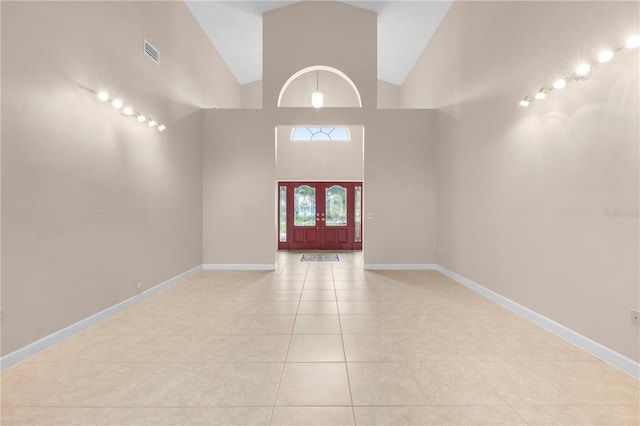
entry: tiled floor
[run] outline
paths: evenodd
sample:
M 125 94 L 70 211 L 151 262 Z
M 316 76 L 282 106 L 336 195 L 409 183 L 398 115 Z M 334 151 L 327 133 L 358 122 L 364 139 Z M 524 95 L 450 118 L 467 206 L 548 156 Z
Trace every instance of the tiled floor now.
M 2 373 L 2 425 L 15 425 L 417 425 L 639 425 L 638 381 L 433 271 L 362 272 L 360 253 L 342 253 L 340 262 L 300 263 L 300 255 L 279 254 L 279 272 L 253 272 L 205 271 Z

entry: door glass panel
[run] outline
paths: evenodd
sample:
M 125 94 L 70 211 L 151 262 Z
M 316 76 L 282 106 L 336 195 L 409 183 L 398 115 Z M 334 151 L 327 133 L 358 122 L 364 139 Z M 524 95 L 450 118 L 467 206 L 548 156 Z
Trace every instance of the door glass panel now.
M 315 226 L 316 222 L 316 202 L 315 189 L 307 185 L 298 186 L 294 191 L 294 226 Z
M 361 186 L 356 186 L 355 189 L 354 218 L 355 216 L 355 235 L 354 242 L 362 242 L 361 229 Z
M 287 186 L 280 186 L 279 195 L 279 242 L 287 242 L 287 235 L 286 231 L 287 227 L 287 214 L 286 210 Z
M 347 226 L 346 192 L 346 188 L 336 185 L 326 189 L 326 226 Z

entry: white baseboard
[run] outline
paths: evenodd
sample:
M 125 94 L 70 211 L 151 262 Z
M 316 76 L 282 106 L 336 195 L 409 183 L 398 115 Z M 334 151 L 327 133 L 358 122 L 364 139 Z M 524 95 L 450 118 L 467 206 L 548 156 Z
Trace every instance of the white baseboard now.
M 435 264 L 368 264 L 366 263 L 362 265 L 364 270 L 436 270 L 439 266 Z
M 640 363 L 629 358 L 564 326 L 487 288 L 443 267 L 438 266 L 437 270 L 450 278 L 521 316 L 529 320 L 561 338 L 579 347 L 619 369 L 636 378 L 640 378 Z
M 441 266 L 434 264 L 364 264 L 363 269 L 368 270 L 437 270 L 450 278 L 536 324 L 569 342 L 581 348 L 636 378 L 640 378 L 640 363 L 635 361 L 560 324 L 491 290 Z M 67 327 L 42 338 L 28 345 L 0 358 L 0 371 L 8 368 L 74 335 L 168 287 L 203 270 L 275 270 L 276 264 L 206 264 L 197 266 L 149 289 L 136 296 L 132 297 Z
M 144 291 L 137 295 L 127 299 L 62 329 L 55 332 L 23 347 L 0 358 L 0 370 L 4 370 L 15 365 L 40 352 L 94 325 L 132 305 L 136 304 L 152 295 L 180 282 L 180 281 L 201 271 L 203 265 L 199 265 L 172 278 Z
M 275 263 L 271 264 L 203 264 L 203 270 L 236 270 L 240 271 L 253 270 L 268 271 L 272 271 L 276 270 L 276 264 Z

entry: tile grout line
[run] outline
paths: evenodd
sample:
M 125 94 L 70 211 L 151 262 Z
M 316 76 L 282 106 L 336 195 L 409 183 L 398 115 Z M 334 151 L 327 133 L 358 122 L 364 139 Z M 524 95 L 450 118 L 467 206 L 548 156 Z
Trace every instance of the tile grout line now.
M 353 425 L 357 425 L 355 411 L 352 389 L 348 366 L 345 346 L 344 341 L 344 336 L 342 328 L 340 311 L 338 301 L 337 295 L 337 291 L 335 287 L 335 280 L 333 276 L 333 267 L 332 270 L 332 279 L 333 283 L 336 307 L 338 314 L 338 319 L 340 330 L 340 334 L 343 350 L 344 362 L 348 385 L 351 403 L 351 409 L 353 421 Z
M 304 290 L 304 286 L 306 281 L 306 277 L 308 272 L 308 266 L 307 266 L 303 282 L 303 286 L 298 300 L 298 304 L 296 308 L 296 312 L 294 316 L 294 320 L 289 337 L 287 348 L 284 359 L 280 376 L 276 390 L 275 396 L 269 419 L 269 425 L 271 425 L 273 421 L 273 417 L 275 410 L 285 368 L 286 366 L 288 355 L 294 333 L 296 323 L 300 304 Z

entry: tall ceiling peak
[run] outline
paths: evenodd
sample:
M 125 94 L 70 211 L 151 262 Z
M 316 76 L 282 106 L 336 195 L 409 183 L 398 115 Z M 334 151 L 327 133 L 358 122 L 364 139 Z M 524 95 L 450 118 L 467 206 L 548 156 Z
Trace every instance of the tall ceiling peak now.
M 262 13 L 290 5 L 298 1 L 249 1 L 185 0 L 186 4 L 206 34 L 222 56 L 241 85 L 262 79 Z M 342 1 L 347 4 L 376 12 L 378 16 L 378 79 L 399 85 L 403 83 L 406 77 L 449 9 L 453 1 L 375 1 L 353 1 Z

